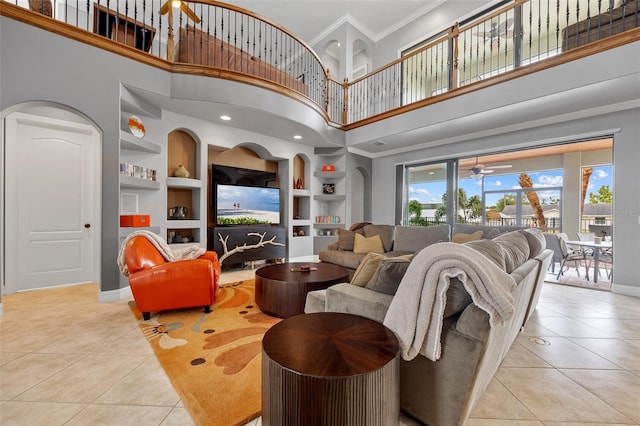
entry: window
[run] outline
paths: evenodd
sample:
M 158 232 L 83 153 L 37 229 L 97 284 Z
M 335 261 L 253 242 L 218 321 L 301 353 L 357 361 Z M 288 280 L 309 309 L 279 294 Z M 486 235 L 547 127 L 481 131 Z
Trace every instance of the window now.
M 404 192 L 402 212 L 402 224 L 412 226 L 429 226 L 447 222 L 447 194 L 451 181 L 448 177 L 449 163 L 430 163 L 415 165 L 406 165 L 404 171 Z

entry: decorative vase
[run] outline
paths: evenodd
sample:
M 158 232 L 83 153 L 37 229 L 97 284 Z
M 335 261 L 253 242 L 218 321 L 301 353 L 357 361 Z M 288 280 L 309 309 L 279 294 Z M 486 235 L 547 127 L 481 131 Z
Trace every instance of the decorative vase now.
M 303 189 L 303 186 L 302 181 L 300 175 L 297 179 L 296 184 L 296 189 Z
M 190 174 L 186 168 L 182 165 L 178 165 L 178 167 L 174 173 L 175 178 L 176 177 L 187 178 L 191 175 Z

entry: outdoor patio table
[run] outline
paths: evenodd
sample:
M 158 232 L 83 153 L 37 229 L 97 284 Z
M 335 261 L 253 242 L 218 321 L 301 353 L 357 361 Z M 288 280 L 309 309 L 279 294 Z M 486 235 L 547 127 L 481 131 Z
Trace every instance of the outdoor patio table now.
M 607 249 L 612 250 L 612 241 L 604 241 L 597 243 L 593 240 L 589 241 L 573 240 L 571 241 L 566 241 L 566 244 L 570 246 L 577 246 L 593 248 L 594 264 L 594 269 L 593 280 L 596 284 L 598 280 L 599 266 L 599 257 L 602 249 Z

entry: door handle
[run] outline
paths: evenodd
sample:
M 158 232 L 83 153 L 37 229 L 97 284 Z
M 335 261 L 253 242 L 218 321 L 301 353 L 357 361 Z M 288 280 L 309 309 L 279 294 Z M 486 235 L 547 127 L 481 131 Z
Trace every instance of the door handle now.
M 89 228 L 91 227 L 91 224 L 87 223 L 86 224 L 85 222 L 84 227 L 88 229 Z

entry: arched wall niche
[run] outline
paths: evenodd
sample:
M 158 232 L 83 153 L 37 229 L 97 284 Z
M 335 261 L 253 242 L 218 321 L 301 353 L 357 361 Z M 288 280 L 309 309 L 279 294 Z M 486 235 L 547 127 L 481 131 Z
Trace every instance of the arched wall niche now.
M 370 69 L 370 65 L 371 57 L 367 43 L 361 39 L 355 39 L 352 45 L 353 56 L 352 63 L 351 80 L 354 80 L 358 78 L 363 76 L 368 73 Z
M 370 173 L 365 167 L 355 167 L 352 171 L 351 180 L 351 223 L 354 223 L 362 221 L 370 221 L 372 218 L 372 202 L 371 195 L 372 181 Z
M 310 158 L 306 154 L 299 153 L 293 157 L 293 189 L 310 189 L 310 181 L 311 173 L 310 166 L 311 162 Z M 300 180 L 300 186 L 302 187 L 298 188 L 298 180 Z
M 340 74 L 340 43 L 336 40 L 329 40 L 325 45 L 322 51 L 321 58 L 322 63 L 325 67 L 325 70 L 329 70 L 329 73 L 332 78 L 336 80 L 340 80 L 339 76 Z
M 178 166 L 182 165 L 189 171 L 191 179 L 200 177 L 200 170 L 198 170 L 198 146 L 199 142 L 194 134 L 189 129 L 177 128 L 168 133 L 167 176 L 173 176 Z

